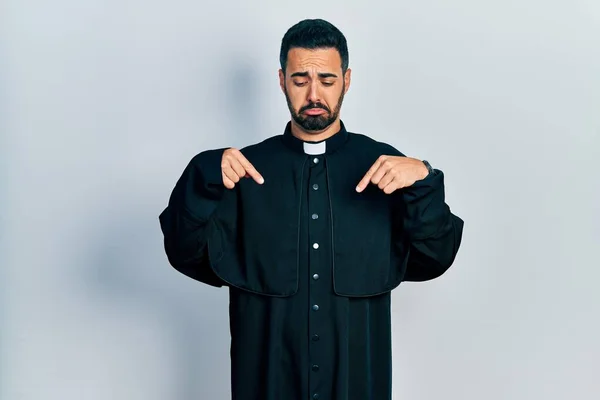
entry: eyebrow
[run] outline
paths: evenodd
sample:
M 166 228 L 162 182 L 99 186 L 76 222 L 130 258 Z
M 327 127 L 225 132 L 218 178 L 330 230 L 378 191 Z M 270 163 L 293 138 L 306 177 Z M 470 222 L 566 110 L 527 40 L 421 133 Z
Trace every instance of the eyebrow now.
M 339 77 L 335 74 L 333 73 L 318 73 L 319 78 L 335 78 Z M 306 72 L 296 72 L 292 74 L 291 73 L 291 77 L 308 77 L 310 73 Z

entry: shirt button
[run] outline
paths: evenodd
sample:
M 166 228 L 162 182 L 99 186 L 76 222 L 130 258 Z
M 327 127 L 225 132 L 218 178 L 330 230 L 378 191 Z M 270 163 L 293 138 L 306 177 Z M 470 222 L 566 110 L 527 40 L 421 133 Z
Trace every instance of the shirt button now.
M 318 219 L 318 214 L 314 213 L 316 214 L 312 214 L 312 219 L 314 220 Z
M 312 365 L 312 370 L 315 371 L 315 372 L 319 370 L 319 366 L 315 364 L 316 365 Z
M 314 274 L 313 277 L 314 280 L 318 280 L 319 279 L 319 275 L 318 274 Z
M 319 310 L 319 306 L 315 304 L 315 305 L 312 306 L 312 308 L 314 311 L 318 311 Z
M 312 190 L 316 190 L 314 191 L 318 190 L 319 186 L 318 184 L 313 184 L 312 188 L 314 189 Z
M 316 164 L 319 162 L 319 159 L 315 157 L 313 160 L 313 163 Z
M 318 341 L 319 339 L 319 335 L 315 334 L 312 336 L 312 340 L 314 341 Z
M 319 244 L 318 243 L 314 243 L 313 246 L 314 249 L 318 249 L 319 248 Z
M 318 393 L 314 393 L 312 398 L 315 400 L 319 400 L 320 397 Z

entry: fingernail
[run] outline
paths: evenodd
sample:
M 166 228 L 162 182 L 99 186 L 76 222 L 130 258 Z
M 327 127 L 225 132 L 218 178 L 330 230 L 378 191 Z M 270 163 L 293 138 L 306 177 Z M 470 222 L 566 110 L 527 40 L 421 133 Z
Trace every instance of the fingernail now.
M 264 182 L 264 178 L 260 178 L 259 182 L 260 180 L 260 184 L 263 184 Z
M 360 192 L 360 186 L 357 186 L 356 189 L 357 192 Z

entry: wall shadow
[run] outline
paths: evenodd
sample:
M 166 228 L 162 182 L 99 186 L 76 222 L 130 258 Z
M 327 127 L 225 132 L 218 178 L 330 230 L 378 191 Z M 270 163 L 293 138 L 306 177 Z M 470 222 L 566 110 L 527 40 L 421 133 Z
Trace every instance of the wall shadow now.
M 179 400 L 194 400 L 208 398 L 230 399 L 230 361 L 222 358 L 222 348 L 229 348 L 230 336 L 213 327 L 228 325 L 227 300 L 226 288 L 215 288 L 193 281 L 193 286 L 183 282 L 191 279 L 175 271 L 168 263 L 164 252 L 158 216 L 162 210 L 163 206 L 149 212 L 140 208 L 130 208 L 118 209 L 103 218 L 104 226 L 95 228 L 88 237 L 98 238 L 95 243 L 90 244 L 89 256 L 91 268 L 85 272 L 84 281 L 92 297 L 98 296 L 106 307 L 130 307 L 132 312 L 139 311 L 156 315 L 159 320 L 164 322 L 173 356 L 178 366 L 173 385 L 176 389 L 171 398 Z M 251 144 L 261 137 L 258 101 L 259 92 L 254 84 L 255 70 L 232 57 L 229 62 L 221 66 L 219 74 L 227 77 L 228 86 L 224 88 L 228 109 L 225 115 L 232 115 L 223 126 L 223 132 L 219 132 L 232 143 Z M 175 279 L 164 279 L 168 269 L 179 276 Z M 170 192 L 162 195 L 165 206 Z M 179 176 L 172 176 L 173 187 Z M 198 116 L 198 125 L 202 125 L 202 116 Z M 215 387 L 226 388 L 226 394 Z

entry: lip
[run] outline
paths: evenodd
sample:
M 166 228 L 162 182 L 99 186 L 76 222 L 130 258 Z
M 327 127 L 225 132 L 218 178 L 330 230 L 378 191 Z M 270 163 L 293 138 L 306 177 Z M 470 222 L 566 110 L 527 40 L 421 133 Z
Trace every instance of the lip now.
M 325 113 L 326 113 L 326 111 L 322 109 L 309 109 L 304 111 L 304 113 L 308 115 L 321 115 Z

